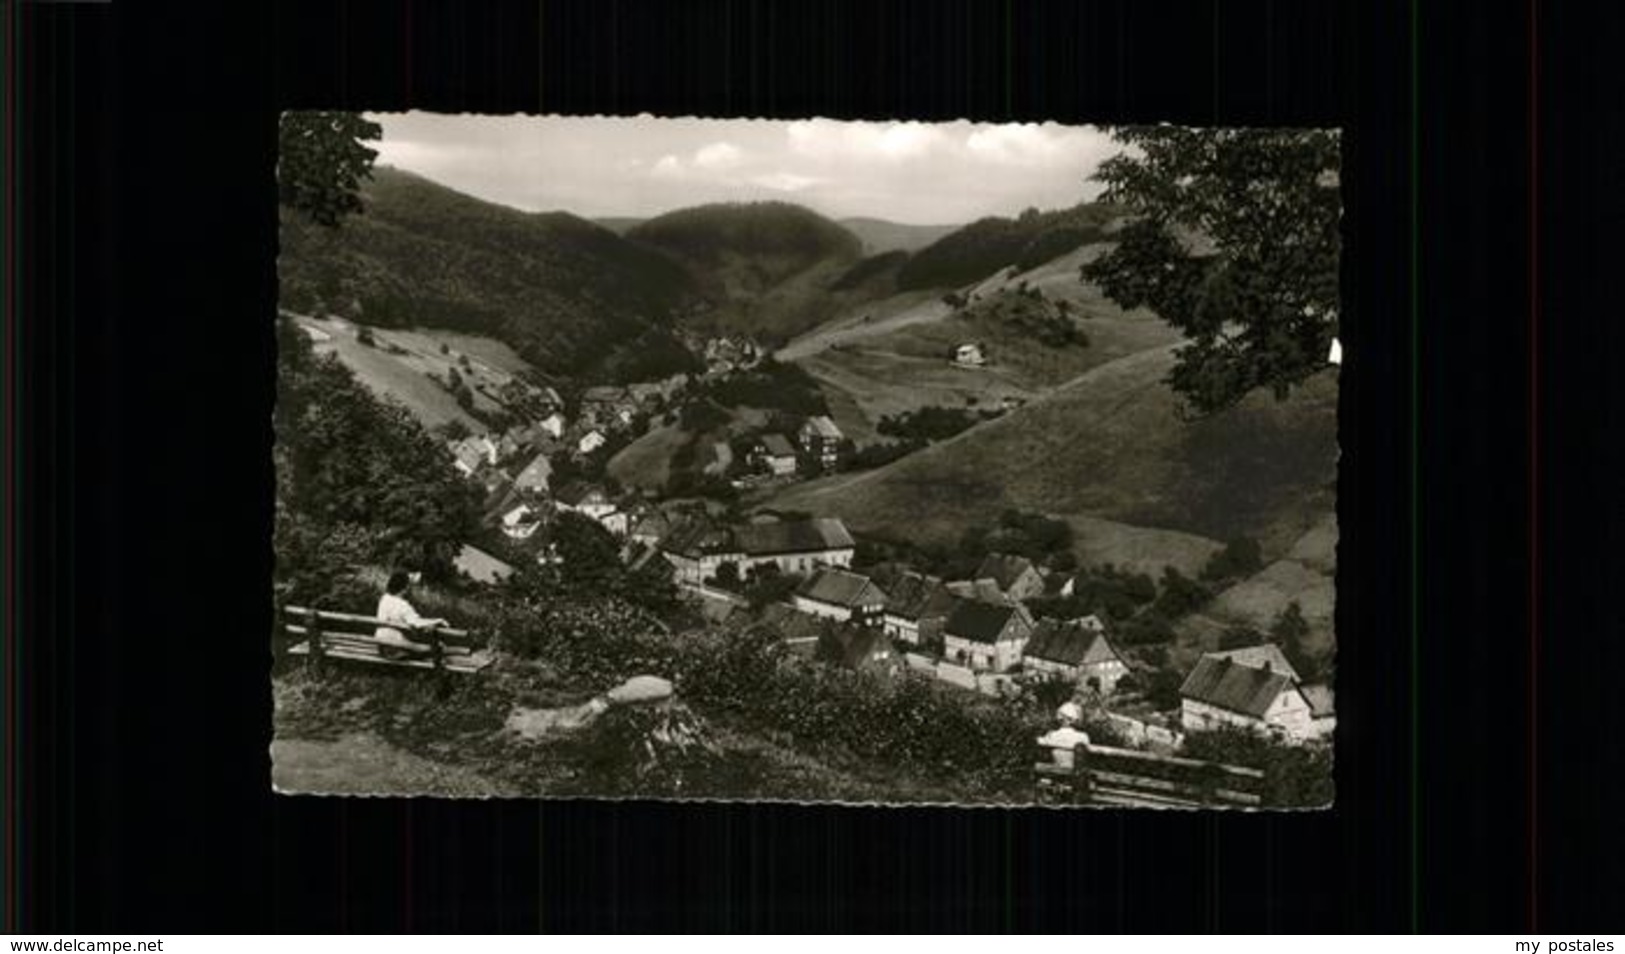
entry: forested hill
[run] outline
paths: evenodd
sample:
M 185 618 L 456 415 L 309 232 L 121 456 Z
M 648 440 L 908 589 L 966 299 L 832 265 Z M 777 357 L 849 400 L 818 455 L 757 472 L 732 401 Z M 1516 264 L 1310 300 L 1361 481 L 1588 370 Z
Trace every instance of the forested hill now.
M 978 281 L 1009 265 L 1023 272 L 1106 236 L 1123 213 L 1116 207 L 1101 203 L 1086 203 L 1067 209 L 1044 212 L 1029 210 L 1014 218 L 992 217 L 980 219 L 946 235 L 914 253 L 901 268 L 896 279 L 899 289 L 954 287 Z
M 847 229 L 807 208 L 783 202 L 716 203 L 677 210 L 641 223 L 624 233 L 628 240 L 665 255 L 682 266 L 704 293 L 708 307 L 688 319 L 702 330 L 747 333 L 770 341 L 785 338 L 828 319 L 839 304 L 829 298 L 830 285 L 859 260 L 864 249 L 860 240 Z
M 505 341 L 534 366 L 554 376 L 598 381 L 645 379 L 692 367 L 694 360 L 674 335 L 673 315 L 693 306 L 700 294 L 693 277 L 666 256 L 626 240 L 604 228 L 567 213 L 528 213 L 481 201 L 400 170 L 379 167 L 364 191 L 365 210 L 333 231 L 283 213 L 279 267 L 282 306 L 295 311 L 330 312 L 382 326 L 429 326 L 487 334 Z

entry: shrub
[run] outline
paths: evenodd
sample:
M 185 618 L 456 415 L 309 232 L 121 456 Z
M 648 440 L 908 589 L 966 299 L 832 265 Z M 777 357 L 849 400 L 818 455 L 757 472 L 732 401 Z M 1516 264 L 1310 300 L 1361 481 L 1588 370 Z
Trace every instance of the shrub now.
M 1162 581 L 1162 591 L 1153 605 L 1161 615 L 1170 620 L 1177 620 L 1203 607 L 1212 597 L 1211 591 L 1200 583 L 1186 577 L 1174 566 L 1165 566 Z
M 1231 580 L 1249 576 L 1262 568 L 1261 550 L 1257 541 L 1246 537 L 1237 537 L 1227 543 L 1225 547 L 1210 558 L 1201 573 L 1201 579 L 1210 581 Z
M 1330 747 L 1285 745 L 1238 727 L 1227 727 L 1217 730 L 1187 733 L 1183 753 L 1193 758 L 1261 769 L 1265 772 L 1263 796 L 1265 805 L 1271 807 L 1328 807 L 1333 801 L 1332 753 Z

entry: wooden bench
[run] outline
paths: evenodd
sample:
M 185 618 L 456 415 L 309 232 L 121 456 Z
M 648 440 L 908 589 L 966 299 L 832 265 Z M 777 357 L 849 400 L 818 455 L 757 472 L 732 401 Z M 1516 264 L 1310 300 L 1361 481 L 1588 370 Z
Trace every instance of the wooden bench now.
M 455 644 L 469 640 L 467 631 L 449 628 L 411 631 L 416 638 L 411 646 L 377 639 L 374 634 L 377 627 L 393 625 L 373 617 L 319 610 L 311 607 L 287 606 L 284 610 L 284 629 L 290 636 L 305 638 L 286 650 L 290 656 L 306 657 L 317 666 L 329 659 L 342 659 L 356 662 L 447 673 L 477 673 L 491 663 L 490 653 Z M 400 656 L 384 654 L 385 647 L 403 652 Z
M 1079 744 L 1073 751 L 1073 766 L 1060 765 L 1053 759 L 1034 764 L 1041 790 L 1058 788 L 1071 792 L 1081 800 L 1101 804 L 1185 807 L 1260 807 L 1265 772 L 1251 768 L 1094 744 Z M 1052 752 L 1040 744 L 1044 755 Z

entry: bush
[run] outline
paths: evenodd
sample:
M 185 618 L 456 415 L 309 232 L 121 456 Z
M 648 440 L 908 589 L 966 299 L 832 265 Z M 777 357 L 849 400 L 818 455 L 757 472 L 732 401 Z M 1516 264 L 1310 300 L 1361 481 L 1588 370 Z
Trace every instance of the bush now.
M 711 402 L 702 400 L 687 404 L 682 408 L 679 420 L 683 429 L 698 434 L 706 432 L 725 425 L 731 420 L 731 415 Z
M 1170 620 L 1177 620 L 1205 606 L 1212 597 L 1211 591 L 1200 583 L 1186 577 L 1174 566 L 1165 566 L 1161 593 L 1153 605 L 1160 614 Z
M 785 652 L 780 634 L 764 626 L 738 632 L 708 630 L 669 636 L 652 616 L 621 601 L 509 602 L 498 625 L 502 645 L 530 658 L 543 658 L 560 673 L 594 687 L 607 687 L 636 674 L 655 673 L 671 677 L 684 701 L 702 715 L 730 718 L 755 730 L 787 736 L 796 747 L 813 752 L 848 753 L 951 784 L 976 800 L 1025 800 L 1032 784 L 1030 742 L 1046 728 L 1042 717 L 1023 704 L 975 697 L 925 680 L 830 667 Z
M 856 470 L 872 469 L 884 466 L 926 447 L 926 441 L 918 439 L 906 439 L 880 444 L 873 444 L 854 452 L 847 460 L 848 468 Z
M 988 417 L 997 416 L 996 412 L 977 413 L 961 408 L 953 408 L 938 406 L 927 406 L 912 412 L 883 416 L 876 426 L 877 432 L 883 435 L 918 441 L 940 441 L 956 435 Z
M 1174 639 L 1175 635 L 1171 621 L 1154 607 L 1149 607 L 1121 623 L 1117 632 L 1118 641 L 1128 646 L 1167 643 Z
M 1217 730 L 1187 733 L 1182 754 L 1192 758 L 1260 769 L 1265 772 L 1263 796 L 1265 807 L 1324 807 L 1332 804 L 1334 797 L 1331 748 L 1321 746 L 1293 746 L 1275 742 L 1265 737 L 1238 727 L 1228 727 Z
M 1260 570 L 1263 564 L 1260 546 L 1257 541 L 1246 537 L 1237 537 L 1210 558 L 1201 573 L 1201 579 L 1210 581 L 1233 580 L 1252 575 Z
M 1261 645 L 1264 641 L 1263 636 L 1255 629 L 1249 626 L 1239 625 L 1229 627 L 1219 636 L 1218 647 L 1222 651 L 1244 648 Z

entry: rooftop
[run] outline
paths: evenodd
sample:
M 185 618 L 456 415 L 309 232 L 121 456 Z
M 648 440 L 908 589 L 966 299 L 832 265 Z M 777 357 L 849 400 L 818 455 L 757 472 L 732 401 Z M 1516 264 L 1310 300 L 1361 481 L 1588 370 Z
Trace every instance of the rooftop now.
M 952 608 L 955 600 L 939 578 L 907 570 L 897 578 L 890 588 L 890 596 L 885 607 L 885 613 L 907 619 L 917 620 L 931 615 L 946 615 Z
M 796 452 L 794 447 L 784 435 L 777 433 L 765 434 L 761 439 L 761 445 L 767 454 L 775 457 L 794 456 Z
M 992 553 L 985 557 L 975 573 L 977 579 L 993 579 L 1001 590 L 1007 590 L 1023 573 L 1034 568 L 1032 561 L 1022 556 Z
M 1071 666 L 1084 666 L 1113 661 L 1121 662 L 1121 658 L 1112 646 L 1101 629 L 1086 622 L 1094 617 L 1087 617 L 1083 620 L 1065 621 L 1046 619 L 1039 622 L 1024 650 L 1026 656 Z
M 880 605 L 886 601 L 886 595 L 866 576 L 835 568 L 823 568 L 803 583 L 797 590 L 797 596 L 833 605 L 851 608 Z
M 1009 605 L 999 605 L 971 600 L 962 600 L 950 613 L 944 627 L 945 634 L 978 642 L 995 643 L 1012 617 L 1018 612 L 1016 607 Z
M 1184 698 L 1261 719 L 1280 695 L 1293 689 L 1294 681 L 1284 674 L 1237 663 L 1224 656 L 1204 655 L 1182 684 L 1180 694 Z
M 823 551 L 855 547 L 855 542 L 841 521 L 836 518 L 812 518 L 812 519 L 744 525 L 733 532 L 735 545 L 740 552 L 753 556 Z
M 819 415 L 809 418 L 803 426 L 803 430 L 808 430 L 822 438 L 838 440 L 844 436 L 842 432 L 828 416 Z
M 1266 643 L 1255 646 L 1204 654 L 1218 658 L 1227 658 L 1238 664 L 1258 669 L 1263 669 L 1285 674 L 1294 682 L 1300 682 L 1301 678 L 1283 652 L 1276 644 Z

